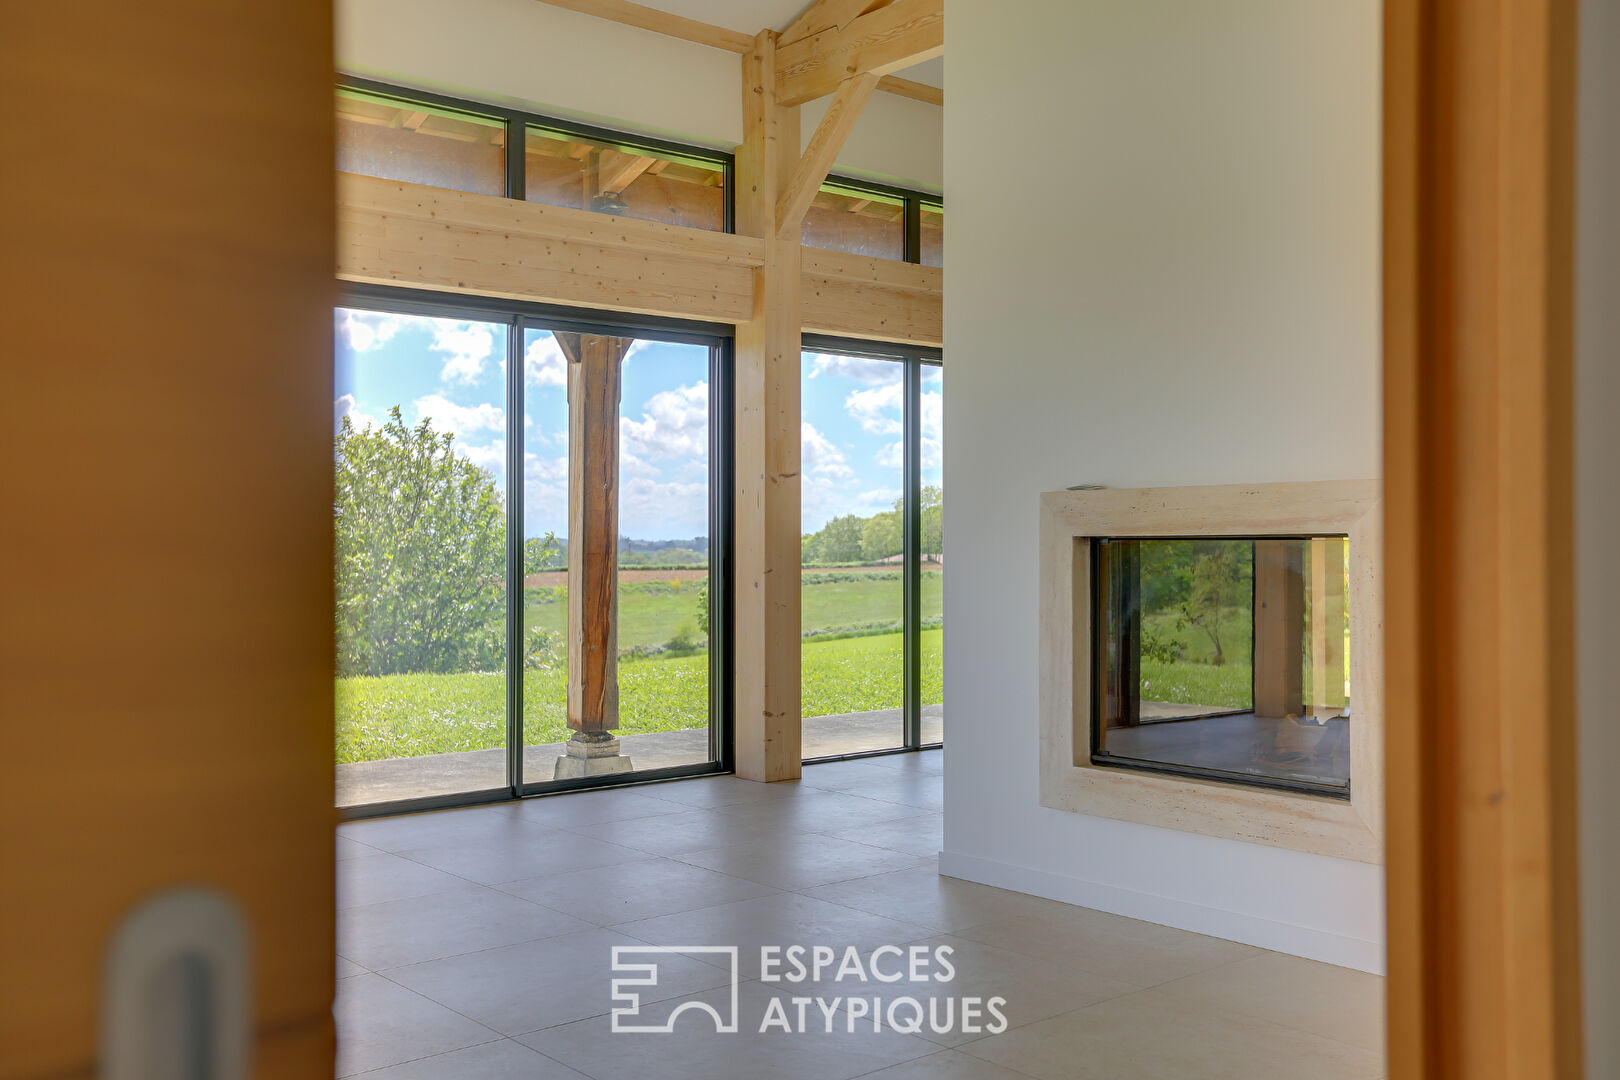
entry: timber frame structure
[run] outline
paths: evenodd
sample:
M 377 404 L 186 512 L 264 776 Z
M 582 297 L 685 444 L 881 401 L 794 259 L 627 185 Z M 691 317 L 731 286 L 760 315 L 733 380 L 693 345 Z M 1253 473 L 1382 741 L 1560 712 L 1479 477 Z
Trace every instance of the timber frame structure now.
M 759 781 L 794 780 L 801 772 L 800 653 L 800 347 L 805 333 L 935 349 L 942 345 L 943 272 L 939 268 L 800 246 L 800 224 L 871 95 L 879 88 L 930 101 L 929 89 L 891 79 L 892 73 L 944 53 L 943 0 L 816 0 L 783 32 L 765 29 L 751 39 L 620 0 L 577 0 L 559 5 L 740 53 L 744 140 L 735 157 L 735 233 L 719 232 L 344 173 L 338 179 L 338 274 L 342 281 L 730 325 L 735 328 L 732 642 L 736 774 Z M 799 105 L 829 94 L 833 101 L 801 156 Z

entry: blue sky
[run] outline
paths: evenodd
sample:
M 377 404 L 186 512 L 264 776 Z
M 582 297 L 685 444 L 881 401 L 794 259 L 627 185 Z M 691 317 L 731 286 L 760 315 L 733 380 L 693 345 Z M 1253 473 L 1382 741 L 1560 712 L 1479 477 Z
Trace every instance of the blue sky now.
M 333 425 L 346 413 L 358 425 L 380 422 L 395 404 L 409 425 L 429 416 L 435 429 L 454 432 L 457 451 L 488 471 L 504 487 L 506 450 L 504 392 L 505 325 L 339 309 L 336 313 L 336 377 Z M 708 353 L 702 346 L 637 341 L 625 360 L 621 408 L 621 533 L 636 539 L 679 539 L 707 534 Z M 803 531 L 817 531 L 831 516 L 852 513 L 864 516 L 889 508 L 900 493 L 901 366 L 897 363 L 808 353 L 803 357 Z M 527 331 L 525 343 L 525 514 L 527 534 L 566 533 L 567 451 L 565 360 L 549 332 Z M 940 393 L 936 371 L 924 380 L 924 483 L 938 482 Z

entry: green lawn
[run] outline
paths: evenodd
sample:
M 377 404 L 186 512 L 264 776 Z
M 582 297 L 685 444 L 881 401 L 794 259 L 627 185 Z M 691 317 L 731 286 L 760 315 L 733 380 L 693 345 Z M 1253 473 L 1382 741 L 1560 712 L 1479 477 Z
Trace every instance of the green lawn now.
M 504 746 L 505 676 L 500 673 L 345 677 L 337 680 L 337 762 L 345 763 Z M 901 634 L 884 634 L 828 641 L 810 641 L 803 646 L 804 713 L 811 716 L 899 707 Z M 620 735 L 703 727 L 708 719 L 707 656 L 701 655 L 624 660 L 620 665 Z M 526 744 L 563 741 L 568 736 L 563 670 L 530 668 L 524 674 Z M 922 632 L 924 701 L 939 701 L 941 696 L 940 629 Z
M 684 631 L 694 638 L 701 638 L 697 621 L 701 581 L 673 581 L 623 583 L 619 595 L 619 649 L 663 645 Z M 902 615 L 902 582 L 896 578 L 833 582 L 804 586 L 802 593 L 802 628 L 826 631 L 900 622 Z M 565 630 L 567 614 L 566 590 L 559 587 L 537 587 L 526 590 L 525 626 L 560 635 Z M 923 620 L 937 619 L 943 611 L 939 572 L 924 572 L 921 594 Z

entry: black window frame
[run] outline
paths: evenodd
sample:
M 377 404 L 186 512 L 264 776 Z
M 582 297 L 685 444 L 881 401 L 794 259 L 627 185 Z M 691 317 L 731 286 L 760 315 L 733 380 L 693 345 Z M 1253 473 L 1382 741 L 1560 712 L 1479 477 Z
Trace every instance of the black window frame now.
M 334 305 L 359 310 L 498 323 L 507 326 L 506 379 L 506 574 L 506 784 L 502 787 L 336 807 L 342 821 L 510 801 L 577 790 L 627 786 L 735 772 L 733 680 L 734 471 L 734 329 L 732 325 L 581 309 L 564 306 L 372 284 L 344 283 Z M 709 762 L 559 780 L 527 780 L 523 775 L 522 555 L 523 551 L 524 333 L 528 328 L 707 346 L 710 350 L 709 483 L 710 546 Z
M 923 367 L 944 367 L 943 350 L 931 347 L 878 342 L 818 334 L 803 334 L 800 350 L 903 363 L 903 388 L 902 629 L 903 646 L 902 665 L 902 746 L 802 759 L 805 765 L 938 749 L 943 747 L 943 741 L 923 743 L 921 737 L 921 580 L 921 379 Z
M 417 103 L 453 110 L 505 124 L 505 198 L 526 202 L 526 163 L 527 129 L 531 126 L 579 137 L 583 140 L 608 143 L 652 156 L 674 156 L 710 162 L 723 171 L 723 230 L 728 233 L 735 232 L 735 154 L 726 151 L 610 129 L 495 104 L 450 96 L 364 78 L 345 76 L 336 81 L 335 92 L 347 90 L 397 101 L 402 105 Z

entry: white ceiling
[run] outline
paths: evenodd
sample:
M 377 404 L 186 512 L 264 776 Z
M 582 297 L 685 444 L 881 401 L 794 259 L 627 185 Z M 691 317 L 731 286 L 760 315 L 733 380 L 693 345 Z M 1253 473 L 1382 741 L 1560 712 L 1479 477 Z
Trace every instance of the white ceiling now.
M 778 30 L 785 29 L 808 4 L 810 0 L 643 0 L 651 7 L 752 35 L 767 27 Z M 937 58 L 896 73 L 900 77 L 942 88 L 944 84 L 944 59 Z

